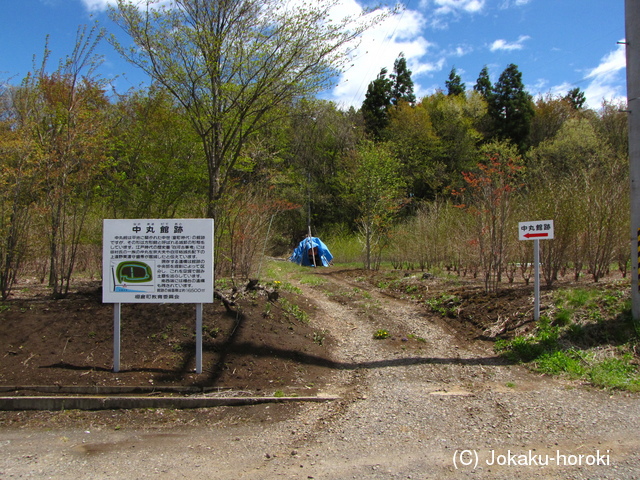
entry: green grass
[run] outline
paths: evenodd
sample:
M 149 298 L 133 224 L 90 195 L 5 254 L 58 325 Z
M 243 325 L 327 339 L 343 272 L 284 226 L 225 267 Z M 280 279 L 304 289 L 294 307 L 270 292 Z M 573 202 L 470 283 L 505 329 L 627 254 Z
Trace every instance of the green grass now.
M 334 263 L 347 264 L 361 264 L 363 257 L 363 249 L 361 244 L 355 235 L 343 229 L 343 231 L 329 232 L 325 236 L 320 236 L 331 252 L 334 258 Z
M 303 323 L 309 323 L 309 318 L 308 314 L 297 305 L 293 304 L 288 300 L 282 297 L 277 300 L 286 314 L 293 317 L 297 320 Z
M 450 294 L 445 294 L 434 298 L 428 299 L 424 302 L 431 308 L 431 310 L 444 316 L 454 317 L 457 316 L 458 308 L 461 304 L 460 298 L 454 295 Z
M 580 352 L 572 350 L 563 351 L 557 350 L 552 352 L 546 352 L 536 359 L 536 370 L 540 372 L 552 375 L 558 375 L 565 374 L 571 378 L 579 378 L 585 375 L 587 369 L 584 364 L 583 356 Z
M 634 391 L 640 391 L 640 377 L 635 366 L 630 363 L 630 355 L 626 355 L 621 358 L 608 358 L 597 363 L 588 371 L 588 378 L 594 385 L 607 388 L 613 388 Z
M 326 282 L 324 279 L 312 274 L 302 274 L 298 276 L 298 281 L 302 284 L 313 286 L 323 286 Z
M 518 336 L 510 340 L 497 340 L 494 346 L 496 352 L 515 362 L 527 364 L 536 371 L 551 375 L 559 375 L 572 379 L 583 379 L 600 388 L 640 391 L 640 373 L 634 353 L 640 343 L 640 330 L 631 317 L 629 294 L 617 290 L 589 289 L 559 289 L 553 296 L 554 309 L 550 309 L 552 318 L 542 315 L 532 335 Z

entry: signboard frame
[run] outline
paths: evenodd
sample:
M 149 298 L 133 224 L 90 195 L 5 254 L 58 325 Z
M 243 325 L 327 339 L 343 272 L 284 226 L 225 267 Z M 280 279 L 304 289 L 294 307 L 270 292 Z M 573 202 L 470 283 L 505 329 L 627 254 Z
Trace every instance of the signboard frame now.
M 540 315 L 540 276 L 539 267 L 540 265 L 539 240 L 548 240 L 554 238 L 554 220 L 543 220 L 541 221 L 535 221 L 519 222 L 519 240 L 534 240 L 534 320 L 538 322 Z
M 519 233 L 519 240 L 554 239 L 554 224 L 553 220 L 544 220 L 542 221 L 536 221 L 520 222 L 518 227 Z
M 120 360 L 121 303 L 196 303 L 196 373 L 202 373 L 202 320 L 204 303 L 213 303 L 214 295 L 214 219 L 103 219 L 103 303 L 114 303 L 114 372 L 120 372 Z
M 103 303 L 212 303 L 214 286 L 213 279 L 213 219 L 103 219 Z

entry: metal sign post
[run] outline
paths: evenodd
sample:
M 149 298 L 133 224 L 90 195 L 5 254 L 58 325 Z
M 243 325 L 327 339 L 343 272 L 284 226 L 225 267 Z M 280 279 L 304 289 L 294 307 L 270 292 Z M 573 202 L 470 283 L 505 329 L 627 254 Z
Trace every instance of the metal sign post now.
M 114 306 L 114 350 L 113 371 L 116 373 L 120 371 L 120 348 L 121 342 L 120 338 L 121 328 L 121 304 L 117 302 Z
M 540 263 L 539 256 L 539 239 L 535 237 L 534 242 L 534 320 L 537 321 L 539 320 L 540 312 L 540 276 L 539 267 Z
M 519 240 L 534 240 L 534 320 L 538 322 L 540 315 L 540 278 L 539 265 L 540 267 L 539 242 L 540 239 L 554 239 L 554 225 L 553 220 L 544 220 L 546 221 L 519 222 Z
M 203 347 L 202 343 L 203 335 L 202 329 L 203 317 L 203 304 L 199 302 L 196 306 L 196 373 L 201 375 L 202 371 L 202 367 Z

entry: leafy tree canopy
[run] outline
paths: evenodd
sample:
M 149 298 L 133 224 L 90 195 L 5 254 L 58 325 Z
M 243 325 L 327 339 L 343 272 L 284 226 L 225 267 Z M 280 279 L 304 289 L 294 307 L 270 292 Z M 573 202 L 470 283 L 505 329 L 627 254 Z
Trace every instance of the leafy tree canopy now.
M 300 98 L 314 94 L 327 87 L 332 77 L 342 68 L 361 33 L 390 13 L 387 9 L 336 20 L 332 10 L 334 3 L 330 0 L 292 3 L 280 0 L 174 0 L 169 3 L 162 0 L 117 0 L 116 6 L 111 9 L 111 18 L 133 39 L 133 45 L 127 48 L 112 38 L 112 42 L 121 55 L 147 73 L 170 92 L 182 106 L 202 143 L 208 175 L 208 216 L 215 217 L 217 203 L 225 193 L 236 164 L 242 157 L 244 146 L 261 130 L 287 113 L 285 106 Z

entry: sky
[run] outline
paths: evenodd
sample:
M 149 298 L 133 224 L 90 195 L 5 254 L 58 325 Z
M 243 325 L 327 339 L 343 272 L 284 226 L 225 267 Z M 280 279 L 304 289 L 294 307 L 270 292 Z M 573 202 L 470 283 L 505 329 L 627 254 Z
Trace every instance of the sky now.
M 624 0 L 405 0 L 399 13 L 391 16 L 366 33 L 344 73 L 335 79 L 335 85 L 318 96 L 335 102 L 340 108 L 361 107 L 369 83 L 374 80 L 383 67 L 392 72 L 394 62 L 402 52 L 412 73 L 415 97 L 420 98 L 445 88 L 449 74 L 453 67 L 468 89 L 472 89 L 482 68 L 487 66 L 493 84 L 510 63 L 517 65 L 526 88 L 534 97 L 565 94 L 577 86 L 585 93 L 588 107 L 597 109 L 604 101 L 624 101 L 626 97 L 625 47 L 622 43 L 625 37 Z M 79 26 L 97 23 L 112 33 L 122 37 L 123 32 L 108 19 L 105 8 L 115 0 L 0 0 L 0 83 L 18 84 L 25 75 L 41 64 L 46 38 L 51 52 L 48 69 L 55 70 L 59 61 L 72 52 Z M 103 42 L 97 52 L 105 59 L 97 73 L 111 82 L 118 93 L 144 85 L 147 80 L 141 72 L 121 59 L 107 42 Z M 335 15 L 359 12 L 364 6 L 355 0 L 341 0 Z

